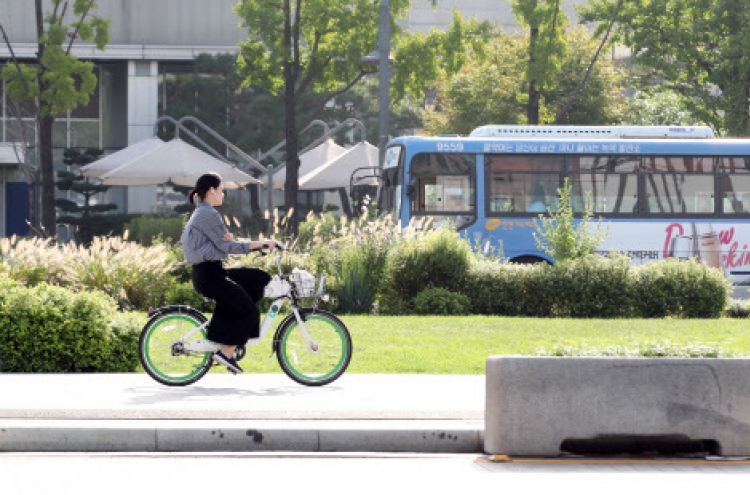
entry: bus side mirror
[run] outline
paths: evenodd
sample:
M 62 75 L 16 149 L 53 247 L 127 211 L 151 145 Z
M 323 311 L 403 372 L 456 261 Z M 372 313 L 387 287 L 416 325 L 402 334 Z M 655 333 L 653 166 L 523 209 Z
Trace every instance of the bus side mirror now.
M 407 196 L 411 199 L 413 199 L 416 194 L 417 190 L 417 187 L 416 182 L 413 178 L 409 183 L 406 188 L 406 192 Z

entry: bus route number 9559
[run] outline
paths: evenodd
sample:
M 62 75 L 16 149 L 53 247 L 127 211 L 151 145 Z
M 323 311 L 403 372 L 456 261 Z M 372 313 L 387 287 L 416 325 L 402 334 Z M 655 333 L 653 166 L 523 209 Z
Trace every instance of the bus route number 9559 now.
M 464 147 L 463 143 L 459 142 L 437 142 L 437 151 L 446 152 L 459 152 L 463 151 Z

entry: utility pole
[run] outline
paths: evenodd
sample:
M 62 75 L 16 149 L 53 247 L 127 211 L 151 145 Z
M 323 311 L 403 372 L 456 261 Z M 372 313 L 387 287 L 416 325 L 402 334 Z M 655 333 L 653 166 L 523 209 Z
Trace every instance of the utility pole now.
M 379 99 L 379 138 L 378 142 L 379 154 L 379 166 L 382 167 L 385 153 L 385 148 L 389 139 L 390 127 L 390 45 L 391 36 L 390 0 L 381 0 L 380 7 L 380 14 L 377 45 L 379 60 Z

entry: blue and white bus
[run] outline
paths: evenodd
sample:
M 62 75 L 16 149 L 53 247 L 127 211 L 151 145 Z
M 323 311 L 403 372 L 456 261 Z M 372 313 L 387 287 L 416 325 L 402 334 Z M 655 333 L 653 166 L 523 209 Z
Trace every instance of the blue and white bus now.
M 425 217 L 451 222 L 476 245 L 490 247 L 511 262 L 551 261 L 534 243 L 537 215 L 556 208 L 557 190 L 567 177 L 572 187 L 572 201 L 576 212 L 583 212 L 585 199 L 589 193 L 595 216 L 604 218 L 609 227 L 608 237 L 600 248 L 603 253 L 613 248 L 630 256 L 636 264 L 668 257 L 697 257 L 741 280 L 750 275 L 750 139 L 718 139 L 706 128 L 638 128 L 637 136 L 618 132 L 603 138 L 592 128 L 555 128 L 515 126 L 490 126 L 469 137 L 401 137 L 390 141 L 386 150 L 378 207 L 398 218 L 403 226 Z

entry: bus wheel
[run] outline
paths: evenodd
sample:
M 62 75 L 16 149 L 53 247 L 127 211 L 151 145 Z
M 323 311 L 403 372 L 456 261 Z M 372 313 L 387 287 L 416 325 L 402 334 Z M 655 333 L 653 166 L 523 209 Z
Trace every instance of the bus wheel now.
M 529 256 L 520 256 L 516 258 L 510 260 L 511 263 L 522 264 L 528 264 L 543 263 L 552 264 L 548 261 L 540 257 L 527 255 Z

